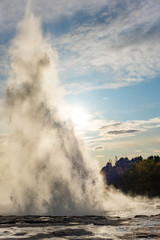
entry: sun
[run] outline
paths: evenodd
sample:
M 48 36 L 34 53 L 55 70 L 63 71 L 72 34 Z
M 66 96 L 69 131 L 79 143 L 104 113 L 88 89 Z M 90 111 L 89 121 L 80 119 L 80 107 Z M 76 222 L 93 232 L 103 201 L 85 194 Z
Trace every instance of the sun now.
M 70 118 L 72 122 L 75 127 L 76 128 L 80 130 L 85 130 L 87 127 L 89 123 L 89 115 L 85 109 L 83 107 L 79 106 L 75 106 L 71 108 L 70 111 Z

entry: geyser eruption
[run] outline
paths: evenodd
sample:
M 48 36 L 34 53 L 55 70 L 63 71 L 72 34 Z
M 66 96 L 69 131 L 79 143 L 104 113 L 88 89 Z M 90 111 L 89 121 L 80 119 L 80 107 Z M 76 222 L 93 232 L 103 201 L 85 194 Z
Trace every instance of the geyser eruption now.
M 55 59 L 56 55 L 51 49 L 47 41 L 43 38 L 41 28 L 40 20 L 28 11 L 24 19 L 19 25 L 17 35 L 12 43 L 11 50 L 11 69 L 6 91 L 5 105 L 8 127 L 8 133 L 5 142 L 5 147 L 0 164 L 0 168 L 2 169 L 0 177 L 1 213 L 6 214 L 10 213 L 15 214 L 40 214 L 69 215 L 95 214 L 99 212 L 103 209 L 103 185 L 101 177 L 95 167 L 95 163 L 91 162 L 84 154 L 79 143 L 74 134 L 71 124 L 63 119 L 64 104 L 61 98 L 63 94 L 63 89 L 59 85 L 56 69 Z

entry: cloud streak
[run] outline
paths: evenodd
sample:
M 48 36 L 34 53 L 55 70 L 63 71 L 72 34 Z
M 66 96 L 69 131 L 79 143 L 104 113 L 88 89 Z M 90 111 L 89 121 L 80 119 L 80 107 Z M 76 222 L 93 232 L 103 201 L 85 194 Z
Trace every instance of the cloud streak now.
M 106 143 L 107 142 L 120 138 L 120 139 L 128 137 L 133 137 L 140 134 L 145 133 L 149 132 L 147 131 L 158 129 L 160 126 L 160 118 L 156 117 L 158 118 L 154 118 L 146 120 L 136 120 L 120 122 L 108 121 L 104 119 L 94 119 L 90 122 L 92 122 L 92 128 L 88 128 L 88 130 L 86 133 L 87 136 L 86 141 L 90 146 L 92 145 L 94 146 L 94 150 L 96 150 L 98 144 Z M 100 145 L 98 145 L 98 149 Z
M 140 131 L 136 130 L 132 129 L 134 130 L 130 129 L 128 130 L 121 130 L 109 131 L 106 133 L 113 135 L 117 135 L 126 134 L 130 134 L 135 133 Z
M 100 151 L 104 150 L 104 147 L 102 146 L 98 146 L 94 148 L 94 151 Z

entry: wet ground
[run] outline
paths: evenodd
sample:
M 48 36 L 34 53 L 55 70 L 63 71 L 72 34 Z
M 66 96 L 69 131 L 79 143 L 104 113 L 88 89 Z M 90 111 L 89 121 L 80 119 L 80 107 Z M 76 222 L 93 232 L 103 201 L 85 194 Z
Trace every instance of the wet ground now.
M 15 239 L 36 239 L 38 240 L 43 239 L 66 240 L 96 240 L 135 239 L 160 239 L 160 214 L 148 216 L 144 215 L 138 215 L 131 218 L 110 217 L 98 216 L 80 216 L 82 217 L 74 216 L 69 217 L 65 216 L 61 217 L 46 216 L 0 216 L 0 239 L 6 239 L 10 240 Z

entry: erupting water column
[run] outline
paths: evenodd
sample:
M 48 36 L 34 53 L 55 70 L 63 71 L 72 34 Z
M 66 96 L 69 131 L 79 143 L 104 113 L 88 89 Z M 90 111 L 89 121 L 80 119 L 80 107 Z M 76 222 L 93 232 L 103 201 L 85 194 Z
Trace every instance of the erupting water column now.
M 61 98 L 63 91 L 59 84 L 56 72 L 55 55 L 47 42 L 42 36 L 40 20 L 28 11 L 25 17 L 18 27 L 17 35 L 12 43 L 11 50 L 11 69 L 6 91 L 5 109 L 8 120 L 8 135 L 6 138 L 6 149 L 3 155 L 3 159 L 0 164 L 1 169 L 0 181 L 1 179 L 0 193 L 6 203 L 6 209 L 3 213 L 30 214 L 78 215 L 87 214 L 95 214 L 100 212 L 103 208 L 103 185 L 101 177 L 98 172 L 93 159 L 88 159 L 75 136 L 71 125 L 62 119 L 61 113 L 64 108 L 63 100 Z

